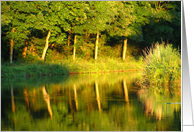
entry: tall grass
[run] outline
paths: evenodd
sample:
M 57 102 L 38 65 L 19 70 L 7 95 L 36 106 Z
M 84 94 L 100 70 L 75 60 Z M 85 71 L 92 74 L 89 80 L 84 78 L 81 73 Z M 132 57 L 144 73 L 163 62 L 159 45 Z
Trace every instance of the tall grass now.
M 143 51 L 145 58 L 144 57 L 145 63 L 143 70 L 144 75 L 141 81 L 141 85 L 144 86 L 152 86 L 156 88 L 160 91 L 162 91 L 173 87 L 174 88 L 180 88 L 181 84 L 181 56 L 178 50 L 174 49 L 173 48 L 171 44 L 169 44 L 165 45 L 164 43 L 162 44 L 156 43 L 154 47 L 153 45 L 149 50 L 148 48 Z

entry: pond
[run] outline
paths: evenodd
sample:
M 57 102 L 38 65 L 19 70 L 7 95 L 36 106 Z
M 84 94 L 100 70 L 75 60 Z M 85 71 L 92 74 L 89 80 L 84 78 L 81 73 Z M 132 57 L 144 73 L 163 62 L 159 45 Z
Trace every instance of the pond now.
M 154 91 L 150 91 L 139 87 L 136 82 L 140 74 L 133 72 L 134 73 L 127 72 L 125 73 L 118 73 L 96 74 L 80 75 L 45 77 L 33 78 L 25 79 L 1 80 L 1 130 L 22 131 L 22 130 L 29 131 L 89 131 L 164 131 L 181 131 L 181 103 L 181 94 L 160 94 Z

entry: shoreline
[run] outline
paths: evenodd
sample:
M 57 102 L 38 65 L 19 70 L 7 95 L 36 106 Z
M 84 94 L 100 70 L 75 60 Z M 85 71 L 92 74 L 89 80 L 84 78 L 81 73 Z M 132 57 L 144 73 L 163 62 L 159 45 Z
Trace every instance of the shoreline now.
M 131 72 L 138 71 L 137 69 L 131 69 L 129 70 L 118 70 L 108 71 L 104 71 L 100 70 L 102 71 L 90 72 L 69 72 L 68 75 L 72 75 L 83 74 L 91 74 L 102 73 L 100 74 L 107 73 L 115 73 L 124 72 L 128 72 L 133 71 Z

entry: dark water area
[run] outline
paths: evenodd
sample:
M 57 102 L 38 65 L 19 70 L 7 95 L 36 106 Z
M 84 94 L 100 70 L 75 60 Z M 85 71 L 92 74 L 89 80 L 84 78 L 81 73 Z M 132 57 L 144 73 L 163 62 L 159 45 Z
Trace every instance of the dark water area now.
M 94 74 L 88 75 L 83 75 L 61 76 L 24 79 L 10 80 L 1 80 L 1 130 L 4 131 L 10 130 L 11 131 L 58 131 L 131 131 L 181 131 L 181 104 L 166 104 L 168 103 L 181 102 L 181 95 L 163 94 L 139 88 L 136 83 L 137 80 L 140 75 L 136 72 L 132 73 L 127 73 Z

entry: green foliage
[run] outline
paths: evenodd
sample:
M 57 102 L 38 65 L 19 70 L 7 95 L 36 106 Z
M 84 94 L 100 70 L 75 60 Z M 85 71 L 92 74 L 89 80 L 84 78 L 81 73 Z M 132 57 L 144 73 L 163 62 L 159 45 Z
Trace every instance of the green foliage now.
M 161 91 L 159 92 L 164 92 L 164 90 L 171 86 L 176 86 L 176 88 L 180 88 L 181 86 L 181 57 L 179 51 L 178 51 L 175 49 L 173 49 L 172 45 L 169 44 L 167 45 L 156 43 L 155 46 L 149 49 L 144 50 L 145 60 L 145 66 L 143 70 L 144 74 L 143 84 L 148 81 L 150 86 L 153 86 L 157 88 L 156 90 Z
M 23 62 L 26 63 L 31 63 L 35 62 L 39 60 L 39 57 L 31 53 L 27 52 L 27 55 L 24 59 L 23 57 Z
M 87 20 L 84 26 L 84 29 L 91 33 L 95 34 L 100 32 L 103 31 L 109 27 L 109 25 L 113 20 L 114 16 L 116 12 L 114 11 L 114 7 L 116 2 L 112 2 L 108 1 L 107 2 L 103 1 L 90 1 L 88 2 L 89 8 L 89 10 L 87 14 Z
M 133 56 L 137 57 L 141 52 L 141 48 L 152 43 L 162 38 L 174 43 L 173 47 L 178 47 L 180 35 L 181 2 L 153 1 L 102 1 L 91 1 L 87 2 L 75 1 L 41 1 L 37 2 L 13 1 L 9 1 L 5 2 L 1 2 L 2 28 L 2 60 L 6 62 L 9 58 L 8 54 L 10 47 L 10 39 L 14 39 L 14 60 L 21 60 L 21 54 L 27 45 L 27 55 L 23 59 L 26 63 L 38 62 L 44 48 L 46 38 L 48 31 L 51 31 L 51 36 L 49 40 L 49 48 L 47 51 L 46 62 L 64 62 L 64 64 L 68 63 L 68 67 L 73 71 L 80 72 L 105 70 L 106 71 L 114 70 L 135 69 L 140 68 L 142 63 L 143 63 L 141 58 L 138 62 L 130 57 Z M 162 72 L 167 72 L 170 76 L 162 78 L 169 78 L 173 82 L 178 79 L 179 74 L 171 74 L 178 69 L 175 65 L 174 69 L 165 71 L 165 70 L 156 69 L 156 73 L 155 78 L 160 77 Z M 95 63 L 91 60 L 94 54 L 93 52 L 96 33 L 100 33 L 99 40 L 99 60 Z M 121 45 L 123 38 L 128 39 L 127 58 L 126 64 L 120 60 L 122 48 Z M 73 62 L 71 58 L 73 45 L 74 41 L 72 36 L 77 35 L 76 52 L 78 60 Z M 160 63 L 155 67 L 163 67 Z M 134 46 L 132 41 L 137 45 L 138 49 Z M 67 47 L 67 44 L 69 40 L 70 44 Z M 148 69 L 152 69 L 150 64 Z M 163 85 L 162 81 L 161 83 L 157 85 Z M 24 42 L 28 41 L 28 45 Z M 168 67 L 163 68 L 168 70 Z M 177 73 L 181 73 L 178 70 Z M 107 62 L 110 64 L 105 64 Z
M 151 9 L 150 11 L 152 12 L 149 17 L 149 23 L 143 26 L 143 32 L 145 43 L 145 45 L 149 46 L 152 43 L 156 43 L 157 41 L 161 41 L 161 37 L 164 40 L 170 42 L 168 43 L 173 43 L 176 48 L 181 46 L 181 39 L 180 41 L 181 35 L 181 8 L 180 6 L 181 2 L 175 1 L 169 1 L 171 2 L 163 1 L 153 1 L 148 3 L 152 4 L 151 5 Z
M 24 39 L 27 39 L 31 31 L 33 25 L 36 20 L 36 18 L 34 14 L 36 14 L 38 10 L 34 5 L 34 3 L 33 2 L 17 1 L 19 2 L 13 1 L 9 1 L 5 2 L 2 2 L 2 5 L 0 5 L 4 8 L 0 11 L 2 11 L 3 25 L 1 26 L 8 26 L 9 28 L 10 29 L 6 31 L 4 30 L 2 31 L 6 32 L 6 37 L 10 39 L 14 39 L 14 41 L 16 49 L 21 48 L 24 44 Z
M 181 10 L 181 2 L 155 1 L 96 1 L 36 1 L 38 2 L 33 1 L 29 2 L 25 1 L 5 1 L 1 3 L 1 19 L 2 43 L 1 48 L 3 49 L 2 56 L 5 60 L 9 60 L 8 54 L 10 47 L 10 39 L 14 39 L 14 60 L 20 59 L 24 46 L 26 46 L 25 41 L 27 40 L 29 43 L 28 47 L 34 44 L 34 51 L 39 57 L 42 55 L 42 51 L 45 45 L 45 39 L 49 30 L 51 31 L 51 36 L 49 40 L 49 48 L 56 50 L 62 55 L 70 56 L 73 47 L 68 46 L 68 51 L 65 47 L 70 39 L 70 45 L 74 44 L 73 37 L 76 33 L 80 37 L 77 42 L 76 49 L 78 48 L 78 55 L 83 57 L 87 54 L 93 55 L 94 44 L 96 36 L 96 32 L 100 34 L 99 39 L 99 51 L 103 54 L 114 53 L 111 51 L 103 50 L 100 46 L 114 46 L 119 44 L 121 40 L 125 39 L 132 40 L 135 42 L 139 42 L 140 48 L 143 47 L 148 46 L 152 43 L 160 40 L 161 38 L 173 44 L 174 47 L 180 47 Z M 82 46 L 81 52 L 79 52 L 79 46 Z M 128 46 L 132 44 L 128 42 Z M 87 53 L 83 52 L 86 49 Z M 114 39 L 115 41 L 109 42 Z M 59 51 L 58 50 L 64 48 L 64 49 Z

